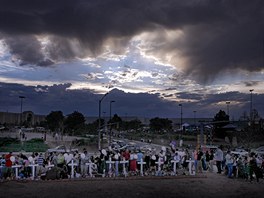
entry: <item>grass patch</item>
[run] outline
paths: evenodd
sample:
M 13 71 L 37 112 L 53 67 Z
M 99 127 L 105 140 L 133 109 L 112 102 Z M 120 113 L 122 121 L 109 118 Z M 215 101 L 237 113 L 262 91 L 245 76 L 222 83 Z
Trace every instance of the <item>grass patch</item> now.
M 0 138 L 0 151 L 3 152 L 10 152 L 10 151 L 14 152 L 18 152 L 22 150 L 26 152 L 45 152 L 48 148 L 48 147 L 42 139 L 37 138 L 26 141 L 22 141 L 22 142 L 16 138 L 4 137 L 5 138 Z

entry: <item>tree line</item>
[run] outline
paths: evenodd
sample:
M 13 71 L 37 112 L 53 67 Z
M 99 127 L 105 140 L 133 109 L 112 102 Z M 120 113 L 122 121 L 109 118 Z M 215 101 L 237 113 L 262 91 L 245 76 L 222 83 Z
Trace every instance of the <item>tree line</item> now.
M 39 125 L 46 128 L 53 132 L 58 132 L 62 134 L 73 135 L 83 135 L 87 134 L 96 135 L 98 134 L 99 119 L 98 119 L 91 123 L 86 123 L 85 117 L 81 112 L 76 111 L 66 116 L 64 116 L 62 111 L 52 111 L 46 116 L 46 120 Z M 139 119 L 135 119 L 128 121 L 123 119 L 115 113 L 112 118 L 106 121 L 105 119 L 101 118 L 100 122 L 102 128 L 113 129 L 121 131 L 138 130 L 143 130 L 147 128 L 147 131 L 151 131 L 153 133 L 164 133 L 173 131 L 173 122 L 167 118 L 162 118 L 156 117 L 149 120 L 149 125 L 145 126 Z M 228 115 L 222 110 L 218 111 L 212 121 L 213 124 L 212 135 L 216 137 L 223 138 L 228 135 L 228 129 L 222 128 L 230 123 L 230 119 Z M 263 132 L 263 129 L 257 127 L 257 125 L 254 125 L 254 134 L 257 131 Z M 246 126 L 242 129 L 245 131 L 249 131 L 250 127 L 246 124 Z M 257 112 L 254 112 L 254 118 L 258 116 Z M 197 126 L 197 132 L 199 132 L 199 128 Z M 248 119 L 245 120 L 248 122 Z

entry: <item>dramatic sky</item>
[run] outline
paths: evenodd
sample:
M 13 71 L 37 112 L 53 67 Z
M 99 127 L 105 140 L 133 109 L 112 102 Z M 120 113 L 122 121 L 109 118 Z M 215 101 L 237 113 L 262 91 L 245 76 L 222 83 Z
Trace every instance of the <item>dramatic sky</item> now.
M 264 0 L 259 0 L 0 0 L 0 111 L 20 112 L 20 95 L 27 97 L 23 101 L 23 110 L 31 110 L 37 114 L 47 114 L 52 111 L 61 110 L 66 115 L 76 110 L 87 116 L 98 116 L 98 103 L 105 93 L 110 92 L 102 101 L 102 114 L 109 115 L 110 101 L 115 100 L 112 104 L 112 112 L 122 116 L 161 117 L 169 118 L 174 117 L 180 117 L 180 108 L 178 104 L 182 104 L 183 117 L 194 117 L 194 110 L 197 117 L 212 117 L 221 109 L 227 112 L 227 102 L 229 102 L 229 113 L 231 118 L 237 119 L 245 112 L 249 113 L 251 101 L 250 89 L 255 89 L 252 93 L 252 106 L 264 117 Z

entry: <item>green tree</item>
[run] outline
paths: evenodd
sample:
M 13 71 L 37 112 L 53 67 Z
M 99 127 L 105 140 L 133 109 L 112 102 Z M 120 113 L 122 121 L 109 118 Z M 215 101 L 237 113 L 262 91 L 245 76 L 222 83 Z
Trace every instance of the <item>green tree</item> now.
M 71 135 L 77 134 L 81 134 L 83 129 L 84 129 L 85 125 L 85 118 L 82 113 L 77 112 L 79 111 L 74 111 L 73 113 L 68 115 L 66 118 L 64 123 L 65 127 L 65 132 L 69 133 Z
M 156 117 L 151 119 L 150 118 L 150 123 L 149 125 L 150 129 L 157 132 L 161 132 L 165 130 L 167 131 L 172 130 L 172 121 L 167 118 L 160 118 Z
M 112 128 L 117 129 L 119 129 L 119 127 L 122 123 L 122 121 L 121 117 L 120 117 L 116 114 L 114 114 L 114 115 L 110 121 L 108 121 L 108 124 L 110 124 Z
M 129 121 L 128 124 L 128 128 L 131 129 L 135 129 L 136 130 L 142 127 L 142 122 L 140 120 L 136 119 Z
M 96 134 L 98 134 L 99 120 L 98 118 L 97 120 L 96 120 L 93 122 L 85 125 L 85 128 L 87 129 L 85 129 L 88 134 L 98 135 Z M 101 126 L 102 128 L 105 124 L 105 121 L 102 117 L 101 120 L 100 124 L 101 122 Z
M 48 128 L 52 131 L 62 131 L 63 127 L 63 123 L 64 117 L 62 111 L 53 111 L 46 116 L 46 121 Z
M 225 111 L 221 110 L 215 115 L 215 116 L 213 120 L 214 124 L 213 123 L 215 135 L 220 138 L 224 138 L 226 136 L 226 132 L 223 128 L 223 126 L 224 126 L 228 124 L 229 124 L 229 115 L 227 115 Z

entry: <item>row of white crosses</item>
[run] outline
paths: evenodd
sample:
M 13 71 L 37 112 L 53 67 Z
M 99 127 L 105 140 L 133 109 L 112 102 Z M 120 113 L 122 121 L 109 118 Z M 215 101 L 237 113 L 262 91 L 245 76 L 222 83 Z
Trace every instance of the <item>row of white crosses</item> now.
M 126 169 L 126 165 L 127 163 L 128 165 L 129 161 L 124 159 L 124 157 L 122 161 L 112 161 L 111 157 L 107 162 L 106 160 L 106 164 L 108 164 L 108 168 L 109 172 L 108 173 L 111 178 L 112 164 L 115 164 L 115 176 L 118 176 L 118 163 L 122 164 L 123 168 L 123 174 L 126 178 L 128 174 Z M 139 164 L 140 164 L 140 173 L 142 177 L 144 175 L 143 168 L 144 164 L 145 164 L 147 163 L 142 160 L 144 159 L 142 159 L 138 162 L 136 163 Z
M 32 172 L 32 179 L 36 178 L 35 177 L 35 173 L 36 167 L 40 166 L 37 164 L 35 164 L 35 162 L 33 158 L 33 157 L 30 156 L 28 159 L 30 163 L 29 166 L 30 168 L 31 166 Z M 18 175 L 18 169 L 22 167 L 22 165 L 14 165 L 11 167 L 15 169 L 15 176 L 16 178 L 20 177 Z M 77 164 L 73 162 L 73 161 L 72 159 L 71 164 L 67 164 L 72 167 L 71 176 L 72 179 L 74 176 L 74 166 L 77 166 Z M 54 167 L 54 165 L 49 163 L 48 166 L 45 166 L 49 169 L 53 167 Z M 14 164 L 15 161 L 15 157 L 13 156 L 11 156 L 10 159 Z
M 32 179 L 36 178 L 35 177 L 35 167 L 39 166 L 38 165 L 37 163 L 36 165 L 32 157 L 29 157 L 29 160 L 31 164 L 28 165 L 32 168 Z M 19 170 L 20 167 L 21 169 L 22 165 L 14 164 L 16 165 L 12 165 L 11 168 L 15 169 L 15 177 L 18 178 L 19 178 L 18 174 Z M 15 162 L 15 158 L 16 157 L 12 156 L 11 155 L 10 160 L 13 164 Z M 0 166 L 1 169 L 3 166 Z
M 117 177 L 119 173 L 118 172 L 118 163 L 122 164 L 123 166 L 123 174 L 127 177 L 126 164 L 130 162 L 128 161 L 123 158 L 123 160 L 121 161 L 112 161 L 111 157 L 110 159 L 106 161 L 106 164 L 108 164 L 108 168 L 110 177 L 111 177 L 110 172 L 112 169 L 112 165 L 116 164 L 115 165 L 115 176 Z M 195 171 L 192 170 L 192 165 L 193 167 L 194 160 L 188 159 L 190 160 L 187 160 L 189 167 L 189 174 L 191 175 L 195 175 Z M 142 159 L 136 163 L 140 165 L 140 173 L 142 177 L 144 174 L 143 167 L 146 163 Z M 71 166 L 71 178 L 74 178 L 74 167 L 78 165 L 76 162 L 75 164 L 73 159 L 70 164 L 67 165 L 70 166 Z M 91 162 L 85 164 L 90 168 L 88 168 L 89 176 L 92 177 L 92 166 L 95 164 L 90 161 Z M 156 162 L 154 163 L 158 165 L 158 173 L 160 173 L 161 169 L 161 165 L 165 164 L 164 163 L 159 157 L 159 160 Z M 180 161 L 178 160 L 171 160 L 171 161 L 173 164 L 173 171 L 176 176 L 176 164 Z M 36 164 L 35 166 L 37 166 Z M 34 173 L 33 174 L 34 176 Z
M 130 162 L 128 160 L 127 162 L 124 158 L 122 159 L 124 160 L 120 161 L 115 160 L 117 161 L 112 161 L 111 157 L 110 156 L 109 160 L 106 161 L 106 164 L 108 164 L 108 176 L 111 177 L 112 169 L 112 164 L 115 164 L 115 176 L 118 176 L 119 175 L 118 170 L 118 163 L 122 164 L 123 166 L 123 173 L 125 176 L 126 177 L 128 175 L 126 169 L 126 164 Z
M 15 177 L 18 178 L 19 178 L 18 174 L 19 170 L 20 167 L 21 169 L 22 165 L 19 165 L 15 164 L 17 165 L 12 165 L 11 168 L 15 169 Z M 32 179 L 36 178 L 35 177 L 35 167 L 39 165 L 37 164 L 32 164 L 28 165 L 32 168 Z M 1 169 L 3 166 L 0 166 Z
M 188 162 L 189 175 L 195 175 L 195 171 L 192 170 L 193 165 L 195 161 L 190 158 L 191 159 L 185 161 Z M 176 176 L 177 173 L 176 164 L 180 162 L 179 160 L 171 160 L 171 163 L 173 163 L 173 171 Z
M 126 169 L 126 164 L 130 162 L 128 161 L 123 158 L 123 160 L 121 161 L 112 161 L 111 157 L 107 162 L 106 160 L 106 164 L 108 164 L 109 170 L 109 174 L 112 169 L 112 164 L 115 164 L 115 176 L 118 176 L 118 163 L 122 164 L 123 166 L 123 173 L 125 176 L 126 177 L 128 175 Z M 32 177 L 34 180 L 35 176 L 35 169 L 38 165 L 39 164 L 35 164 L 33 159 L 28 160 L 32 163 L 29 165 L 32 169 Z M 78 164 L 74 162 L 73 158 L 70 163 L 67 165 L 71 167 L 71 178 L 74 178 L 74 167 L 77 166 L 78 166 Z M 189 159 L 187 161 L 189 165 L 189 174 L 191 175 L 195 175 L 195 171 L 192 170 L 192 165 L 193 167 L 194 160 Z M 136 163 L 140 165 L 140 173 L 142 177 L 144 174 L 143 167 L 146 163 L 142 159 Z M 92 172 L 92 167 L 94 164 L 93 162 L 89 161 L 90 162 L 85 164 L 88 166 L 89 177 L 93 177 Z M 160 173 L 161 169 L 161 165 L 165 164 L 164 163 L 159 157 L 159 160 L 156 162 L 154 163 L 158 165 L 158 173 Z M 180 161 L 178 160 L 171 160 L 171 161 L 173 164 L 173 171 L 176 176 L 176 164 Z M 18 169 L 22 167 L 21 165 L 13 165 L 12 168 L 15 168 L 15 173 L 17 179 L 18 177 Z M 49 164 L 48 167 L 49 168 L 53 167 L 54 165 Z M 13 157 L 11 161 L 15 161 Z
M 127 175 L 127 173 L 125 164 L 129 163 L 129 161 L 127 161 L 124 159 L 121 161 L 112 161 L 111 158 L 107 161 L 106 160 L 106 164 L 108 164 L 109 170 L 110 172 L 112 168 L 112 164 L 116 164 L 115 171 L 116 169 L 115 176 L 118 176 L 118 163 L 121 163 L 123 166 L 123 173 L 126 177 Z M 195 171 L 192 170 L 192 165 L 193 167 L 194 160 L 189 159 L 187 161 L 189 165 L 189 174 L 191 175 L 195 175 Z M 142 176 L 144 175 L 143 166 L 147 163 L 143 161 L 143 159 L 136 163 L 140 165 L 140 175 Z M 177 169 L 176 168 L 176 164 L 179 163 L 179 160 L 171 160 L 171 161 L 173 164 L 173 171 L 176 176 Z M 156 162 L 154 163 L 158 165 L 158 172 L 159 174 L 161 170 L 161 166 L 165 163 L 159 158 L 160 159 Z

